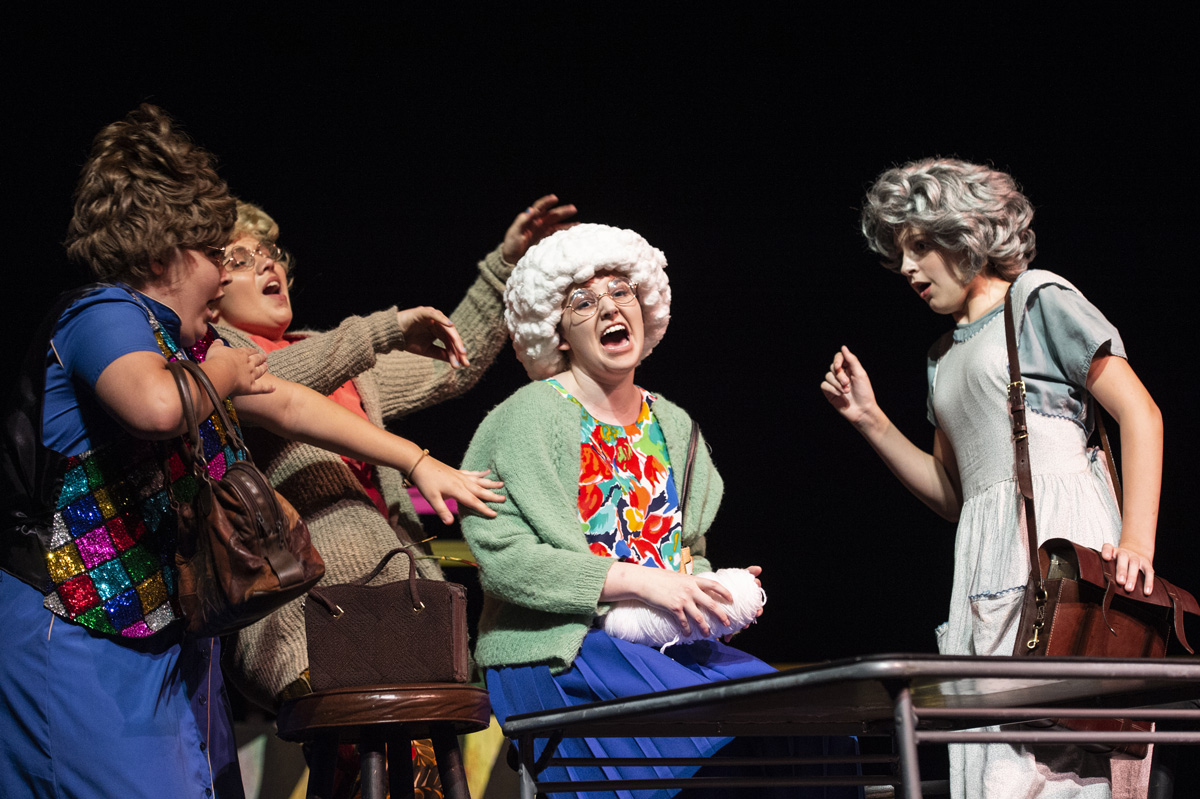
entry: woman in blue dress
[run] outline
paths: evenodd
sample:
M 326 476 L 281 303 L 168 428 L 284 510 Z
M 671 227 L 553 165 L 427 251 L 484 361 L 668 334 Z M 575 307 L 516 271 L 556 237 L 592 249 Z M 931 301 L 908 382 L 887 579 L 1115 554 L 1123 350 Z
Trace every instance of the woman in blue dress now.
M 1027 269 L 1035 253 L 1032 206 L 1007 173 L 954 159 L 928 159 L 885 171 L 868 192 L 861 224 L 868 242 L 934 312 L 951 316 L 957 324 L 930 349 L 928 411 L 935 433 L 931 453 L 919 448 L 893 426 L 878 404 L 865 368 L 846 346 L 835 355 L 821 387 L 828 400 L 866 439 L 906 487 L 939 515 L 958 523 L 950 617 L 937 631 L 939 651 L 956 655 L 1012 655 L 1029 566 L 1023 507 L 1017 486 L 1007 396 L 1009 378 L 1003 316 L 1004 296 L 1011 290 L 1019 360 L 1027 392 L 1030 457 L 1040 538 L 1064 537 L 1093 548 L 1116 563 L 1116 579 L 1131 592 L 1141 571 L 1147 595 L 1151 591 L 1162 456 L 1162 422 L 1159 410 L 1126 359 L 1123 342 L 1114 326 L 1067 280 L 1049 271 Z M 1145 762 L 1093 757 L 1077 747 L 1032 747 L 990 744 L 951 746 L 951 789 L 955 797 L 1105 797 L 1142 781 Z M 1093 398 L 1121 424 L 1125 498 L 1124 519 L 1118 511 L 1103 458 L 1086 445 L 1095 414 Z
M 167 484 L 187 479 L 178 458 L 184 411 L 167 360 L 195 359 L 243 421 L 403 471 L 441 512 L 447 497 L 492 516 L 484 501 L 500 501 L 486 476 L 455 471 L 406 440 L 388 434 L 308 389 L 270 376 L 260 351 L 225 347 L 208 325 L 229 276 L 221 246 L 231 238 L 236 206 L 206 153 L 177 131 L 163 111 L 146 104 L 100 132 L 82 171 L 66 246 L 102 282 L 65 294 L 38 331 L 6 413 L 0 470 L 0 609 L 4 639 L 0 652 L 0 797 L 240 797 L 242 790 L 227 699 L 220 672 L 220 641 L 183 635 L 176 598 L 175 519 Z M 218 477 L 233 454 L 211 418 L 199 428 L 211 469 Z M 197 407 L 210 411 L 207 397 L 196 396 Z
M 696 449 L 684 514 L 679 511 L 692 419 L 675 404 L 634 384 L 635 369 L 661 340 L 668 323 L 671 297 L 664 255 L 634 232 L 595 224 L 583 224 L 557 233 L 531 248 L 510 276 L 505 295 L 506 319 L 520 360 L 533 380 L 492 411 L 480 426 L 465 457 L 465 469 L 490 469 L 504 478 L 506 501 L 495 519 L 464 518 L 464 534 L 479 565 L 486 598 L 474 657 L 485 670 L 493 708 L 502 723 L 509 715 L 769 673 L 771 666 L 710 637 L 709 616 L 728 626 L 729 591 L 718 582 L 697 576 L 712 570 L 703 549 L 722 495 L 722 483 L 702 439 Z M 670 614 L 685 632 L 697 627 L 707 640 L 659 649 L 613 637 L 600 628 L 612 602 L 634 600 Z M 565 739 L 557 749 L 560 756 L 707 757 L 729 744 L 729 738 Z M 695 767 L 547 768 L 541 780 L 686 777 Z M 847 753 L 855 750 L 852 739 L 777 740 L 775 754 Z M 668 797 L 678 790 L 590 792 L 586 796 Z M 857 796 L 857 789 L 786 791 L 789 796 Z

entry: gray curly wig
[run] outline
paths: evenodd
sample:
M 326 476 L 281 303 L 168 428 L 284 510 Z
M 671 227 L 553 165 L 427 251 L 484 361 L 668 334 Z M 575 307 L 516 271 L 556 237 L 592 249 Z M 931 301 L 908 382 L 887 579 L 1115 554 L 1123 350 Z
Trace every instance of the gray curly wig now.
M 505 293 L 505 318 L 517 355 L 532 380 L 544 379 L 564 371 L 568 365 L 566 355 L 557 348 L 560 342 L 559 328 L 565 299 L 572 286 L 585 282 L 602 272 L 621 274 L 638 285 L 638 297 L 643 316 L 644 338 L 641 359 L 646 358 L 663 337 L 670 318 L 671 295 L 664 254 L 633 231 L 600 224 L 580 224 L 553 234 L 529 249 L 520 260 L 507 282 Z
M 1036 255 L 1035 234 L 1030 227 L 1034 213 L 1033 207 L 1007 173 L 955 159 L 932 158 L 913 162 L 884 171 L 867 193 L 862 212 L 861 227 L 870 248 L 885 257 L 884 265 L 891 270 L 899 270 L 902 257 L 896 238 L 907 228 L 917 229 L 928 236 L 940 247 L 964 256 L 961 268 L 963 281 L 970 281 L 989 263 L 999 277 L 1010 281 L 1026 269 Z

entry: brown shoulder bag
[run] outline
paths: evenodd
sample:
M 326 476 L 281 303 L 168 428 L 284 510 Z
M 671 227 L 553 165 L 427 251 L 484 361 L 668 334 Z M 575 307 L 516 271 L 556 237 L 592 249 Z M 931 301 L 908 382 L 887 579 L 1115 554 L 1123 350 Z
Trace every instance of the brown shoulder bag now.
M 180 360 L 168 363 L 179 390 L 188 430 L 181 452 L 184 468 L 195 476 L 197 491 L 190 502 L 181 501 L 172 485 L 171 504 L 179 520 L 176 562 L 179 574 L 178 601 L 189 633 L 198 636 L 216 636 L 233 632 L 256 621 L 309 590 L 324 574 L 324 562 L 311 542 L 307 527 L 290 503 L 274 490 L 263 473 L 249 460 L 250 455 L 221 398 L 201 368 L 195 362 Z M 220 481 L 210 476 L 199 431 L 199 423 L 188 380 L 189 374 L 209 397 L 232 449 L 244 458 L 228 464 Z

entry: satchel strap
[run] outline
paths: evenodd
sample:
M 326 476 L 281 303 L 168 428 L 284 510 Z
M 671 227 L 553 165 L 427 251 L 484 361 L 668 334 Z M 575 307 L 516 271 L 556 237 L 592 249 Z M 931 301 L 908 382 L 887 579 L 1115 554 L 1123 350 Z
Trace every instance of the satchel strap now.
M 1024 501 L 1026 519 L 1028 552 L 1031 576 L 1036 575 L 1039 591 L 1044 592 L 1044 576 L 1039 566 L 1036 520 L 1028 441 L 1028 432 L 1025 401 L 1026 389 L 1021 376 L 1012 306 L 1012 288 L 1011 283 L 1005 296 L 1004 309 L 1005 334 L 1010 378 L 1008 389 L 1015 455 L 1015 466 L 1018 486 Z

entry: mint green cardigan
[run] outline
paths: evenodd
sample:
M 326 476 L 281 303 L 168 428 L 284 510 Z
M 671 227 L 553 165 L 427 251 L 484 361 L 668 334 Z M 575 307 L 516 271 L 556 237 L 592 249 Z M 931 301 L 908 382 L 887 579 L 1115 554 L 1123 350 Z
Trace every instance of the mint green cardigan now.
M 506 502 L 492 505 L 499 515 L 494 520 L 471 514 L 463 518 L 462 529 L 480 569 L 480 580 L 486 595 L 475 652 L 476 662 L 483 668 L 545 663 L 557 674 L 570 667 L 595 616 L 605 610 L 599 599 L 607 573 L 615 560 L 590 553 L 577 513 L 580 467 L 580 408 L 542 381 L 523 387 L 490 412 L 478 428 L 465 456 L 463 469 L 489 469 L 505 483 Z M 716 514 L 724 487 L 702 438 L 695 457 L 687 514 L 683 521 L 682 545 L 693 547 L 694 572 L 712 571 L 699 547 Z M 681 408 L 661 397 L 651 405 L 665 438 L 677 488 L 680 493 L 692 420 Z

